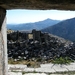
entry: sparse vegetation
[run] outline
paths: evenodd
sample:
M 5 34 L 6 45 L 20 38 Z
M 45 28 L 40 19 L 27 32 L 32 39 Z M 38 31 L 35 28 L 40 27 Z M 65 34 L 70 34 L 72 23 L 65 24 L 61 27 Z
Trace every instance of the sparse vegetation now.
M 23 71 L 22 74 L 23 75 L 26 73 Z
M 58 57 L 60 58 L 56 58 L 56 59 L 52 61 L 52 63 L 57 64 L 69 64 L 74 61 L 72 60 L 68 57 Z
M 28 60 L 24 60 L 14 61 L 14 59 L 10 59 L 9 61 L 8 59 L 8 64 L 23 64 L 28 66 L 26 67 L 40 67 L 40 63 L 36 61 Z
M 44 63 L 45 61 L 46 60 L 40 61 L 42 60 L 38 58 L 37 61 L 28 60 L 24 60 L 14 61 L 14 59 L 8 60 L 8 63 L 11 64 L 23 64 L 28 66 L 26 67 L 31 67 L 35 68 L 36 67 L 40 67 L 40 64 L 46 64 Z M 65 58 L 62 57 L 57 58 L 56 59 L 49 61 L 51 60 L 46 61 L 46 63 L 50 63 L 59 64 L 69 64 L 74 61 L 72 60 L 68 57 L 63 57 Z

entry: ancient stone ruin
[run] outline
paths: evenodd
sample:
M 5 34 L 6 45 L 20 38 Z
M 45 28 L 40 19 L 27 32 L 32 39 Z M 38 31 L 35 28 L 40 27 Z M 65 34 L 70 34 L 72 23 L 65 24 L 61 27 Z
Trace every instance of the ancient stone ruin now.
M 28 60 L 28 59 L 32 60 L 34 57 L 34 59 L 38 59 L 38 58 L 45 61 L 45 60 L 49 60 L 61 57 L 68 57 L 72 59 L 73 60 L 75 60 L 75 47 L 73 43 L 74 42 L 68 41 L 67 41 L 64 39 L 53 35 L 48 33 L 43 33 L 40 31 L 32 30 L 32 31 L 31 33 L 19 32 L 20 31 L 10 33 L 7 35 L 7 39 L 8 51 L 8 59 L 14 59 L 14 61 L 17 60 L 15 61 L 24 60 Z M 29 36 L 30 35 L 32 36 Z

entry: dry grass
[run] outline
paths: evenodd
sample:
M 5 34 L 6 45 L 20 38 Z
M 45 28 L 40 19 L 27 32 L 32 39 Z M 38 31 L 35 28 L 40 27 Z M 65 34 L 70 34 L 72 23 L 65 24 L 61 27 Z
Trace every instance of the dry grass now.
M 40 67 L 40 63 L 35 61 L 30 60 L 26 60 L 14 61 L 13 59 L 9 59 L 11 60 L 8 60 L 8 64 L 23 64 L 28 66 L 26 67 L 32 67 L 37 68 L 35 67 Z

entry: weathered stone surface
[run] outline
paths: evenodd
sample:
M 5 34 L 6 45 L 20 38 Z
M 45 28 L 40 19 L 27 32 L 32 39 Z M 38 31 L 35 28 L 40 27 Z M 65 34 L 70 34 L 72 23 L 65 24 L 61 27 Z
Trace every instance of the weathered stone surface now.
M 49 9 L 55 9 L 68 10 L 75 10 L 75 1 L 73 0 L 7 0 L 3 1 L 5 0 L 0 0 L 0 6 L 6 9 L 19 9 L 17 8 L 22 9 L 43 9 L 41 10 L 46 9 L 46 10 Z
M 67 75 L 72 75 L 73 74 L 74 75 L 74 72 L 75 72 L 75 62 L 74 63 L 71 63 L 66 65 L 66 64 L 63 64 L 61 65 L 61 64 L 52 64 L 52 63 L 48 63 L 48 64 L 40 64 L 41 67 L 38 67 L 38 68 L 28 68 L 28 67 L 25 67 L 25 65 L 23 65 L 22 66 L 19 64 L 18 65 L 8 65 L 9 68 L 8 68 L 9 73 L 7 74 L 12 75 L 11 72 L 15 72 L 16 74 L 19 73 L 19 72 L 23 74 L 24 73 L 26 74 L 27 71 L 27 74 L 28 74 L 28 71 L 29 73 L 33 73 L 32 75 L 34 75 L 34 72 L 37 72 L 37 73 L 55 73 L 55 75 L 59 75 L 60 74 L 60 75 L 63 75 L 63 74 L 66 75 L 67 74 Z M 56 73 L 59 73 L 59 74 L 56 74 Z M 29 74 L 29 75 L 31 75 L 31 74 Z M 10 74 L 9 73 L 10 73 Z M 36 75 L 36 74 L 35 75 Z M 50 75 L 51 75 L 51 74 Z
M 22 75 L 22 73 L 20 72 L 14 73 L 16 72 L 8 72 L 8 75 Z
M 0 30 L 1 30 L 4 19 L 5 19 L 6 11 L 5 9 L 0 7 Z
M 7 37 L 6 34 L 7 36 L 6 31 L 6 10 L 5 10 L 1 8 L 0 9 L 0 75 L 7 75 Z
M 23 74 L 26 75 L 48 75 L 44 73 L 29 73 L 27 74 Z

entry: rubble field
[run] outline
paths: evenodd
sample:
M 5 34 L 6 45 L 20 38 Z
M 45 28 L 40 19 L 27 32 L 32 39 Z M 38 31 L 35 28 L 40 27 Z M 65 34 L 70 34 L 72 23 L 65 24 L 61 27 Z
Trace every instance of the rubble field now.
M 14 31 L 10 33 L 7 34 L 7 38 L 8 54 L 8 59 L 10 60 L 9 63 L 18 64 L 19 61 L 23 61 L 21 62 L 25 61 L 24 64 L 28 65 L 28 66 L 37 64 L 39 67 L 39 64 L 52 62 L 52 61 L 57 59 L 60 58 L 65 58 L 69 60 L 75 60 L 75 44 L 72 42 L 59 37 L 48 33 L 43 33 L 40 31 L 33 30 L 31 31 L 33 32 L 29 33 L 18 31 L 14 32 Z M 31 63 L 28 63 L 29 62 Z

